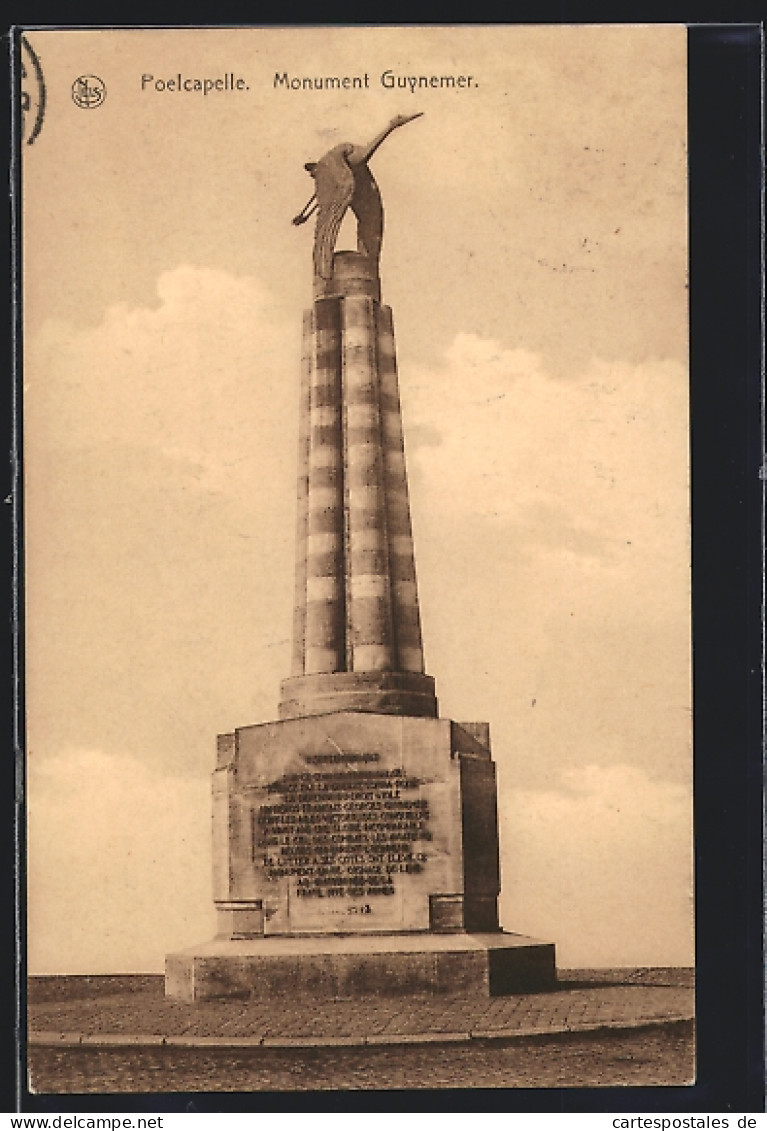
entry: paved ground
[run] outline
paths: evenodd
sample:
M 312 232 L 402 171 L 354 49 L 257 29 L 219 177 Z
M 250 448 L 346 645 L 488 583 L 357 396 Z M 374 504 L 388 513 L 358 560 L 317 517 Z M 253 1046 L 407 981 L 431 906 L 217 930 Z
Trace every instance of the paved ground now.
M 557 991 L 492 998 L 415 996 L 395 999 L 363 998 L 322 1001 L 304 998 L 264 1002 L 253 999 L 231 999 L 190 1004 L 165 1000 L 161 977 L 32 979 L 29 997 L 30 1045 L 50 1048 L 151 1046 L 233 1049 L 266 1048 L 287 1049 L 485 1042 L 611 1030 L 626 1030 L 690 1020 L 693 1016 L 692 971 L 646 969 L 642 970 L 562 971 Z
M 264 1111 L 259 1093 L 324 1092 L 372 1092 L 372 1105 L 358 1110 L 387 1111 L 381 1091 L 498 1088 L 601 1088 L 690 1085 L 695 1077 L 693 1027 L 689 1021 L 629 1029 L 605 1029 L 549 1036 L 462 1042 L 393 1044 L 372 1046 L 330 1046 L 306 1048 L 191 1046 L 122 1046 L 34 1047 L 29 1050 L 29 1072 L 32 1089 L 40 1095 L 127 1093 L 143 1095 L 144 1110 L 158 1111 L 158 1094 L 176 1093 L 172 1101 L 162 1100 L 162 1110 L 221 1111 L 221 1093 L 240 1093 L 235 1110 Z M 103 1110 L 121 1111 L 120 1102 L 113 1098 Z M 193 1099 L 201 1094 L 207 1096 L 201 1108 Z M 41 1110 L 59 1110 L 55 1103 Z M 249 1110 L 247 1094 L 253 1094 Z

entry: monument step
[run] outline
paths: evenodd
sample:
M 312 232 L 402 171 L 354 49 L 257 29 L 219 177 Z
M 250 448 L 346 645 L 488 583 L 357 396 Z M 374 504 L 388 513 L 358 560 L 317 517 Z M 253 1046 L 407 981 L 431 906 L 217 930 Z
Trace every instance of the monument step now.
M 420 993 L 446 994 L 458 991 L 497 995 L 552 988 L 556 985 L 554 945 L 524 935 L 502 932 L 438 934 L 417 932 L 383 935 L 275 936 L 247 939 L 215 939 L 166 958 L 166 996 L 179 1000 L 194 1001 L 218 997 L 281 997 L 309 991 L 319 998 L 333 998 L 355 994 L 376 994 L 389 997 Z

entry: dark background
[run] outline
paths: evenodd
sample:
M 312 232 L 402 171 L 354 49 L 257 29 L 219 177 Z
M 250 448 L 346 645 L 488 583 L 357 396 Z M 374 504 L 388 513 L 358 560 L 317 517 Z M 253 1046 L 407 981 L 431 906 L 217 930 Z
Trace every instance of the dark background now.
M 183 1112 L 192 1100 L 194 1111 L 471 1111 L 749 1113 L 764 1112 L 762 873 L 762 770 L 761 525 L 762 521 L 761 324 L 760 138 L 762 29 L 756 4 L 668 3 L 660 14 L 648 4 L 535 3 L 526 0 L 511 12 L 473 10 L 473 22 L 586 23 L 690 23 L 689 68 L 690 267 L 692 458 L 694 711 L 698 1007 L 698 1081 L 693 1087 L 413 1092 L 284 1093 L 127 1096 L 32 1096 L 16 1089 L 20 1074 L 14 985 L 21 981 L 14 915 L 15 884 L 23 885 L 23 866 L 15 873 L 16 764 L 13 755 L 15 726 L 23 742 L 23 696 L 14 704 L 13 666 L 23 675 L 23 654 L 14 660 L 14 601 L 23 607 L 23 588 L 14 593 L 14 509 L 2 500 L 20 484 L 13 462 L 14 390 L 20 390 L 20 372 L 3 384 L 0 490 L 6 626 L 3 654 L 9 669 L 2 685 L 7 698 L 9 723 L 2 786 L 2 941 L 6 964 L 0 1110 L 35 1112 Z M 118 4 L 105 8 L 76 3 L 67 6 L 67 26 L 100 26 L 109 17 L 118 26 L 175 26 L 177 17 L 139 3 L 121 17 Z M 273 7 L 236 11 L 224 0 L 216 6 L 217 25 L 280 22 Z M 64 12 L 30 2 L 15 18 L 30 26 L 60 24 Z M 407 14 L 388 23 L 435 23 L 435 15 L 410 4 Z M 329 6 L 303 5 L 302 23 L 329 22 Z M 361 11 L 340 11 L 332 22 L 358 22 Z M 184 9 L 188 22 L 205 22 L 202 11 Z M 9 292 L 9 327 L 19 323 Z M 13 371 L 11 343 L 8 372 Z

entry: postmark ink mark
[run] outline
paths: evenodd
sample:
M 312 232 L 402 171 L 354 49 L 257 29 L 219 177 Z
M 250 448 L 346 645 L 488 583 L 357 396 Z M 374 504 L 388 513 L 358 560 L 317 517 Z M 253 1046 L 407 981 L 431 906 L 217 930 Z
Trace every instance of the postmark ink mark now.
M 72 99 L 78 107 L 84 109 L 93 109 L 102 105 L 106 97 L 106 87 L 103 80 L 94 75 L 79 76 L 72 84 Z
M 22 136 L 28 145 L 33 144 L 42 129 L 46 105 L 46 91 L 44 78 L 40 62 L 35 52 L 25 37 L 20 36 L 21 56 L 20 64 L 21 82 L 21 102 Z

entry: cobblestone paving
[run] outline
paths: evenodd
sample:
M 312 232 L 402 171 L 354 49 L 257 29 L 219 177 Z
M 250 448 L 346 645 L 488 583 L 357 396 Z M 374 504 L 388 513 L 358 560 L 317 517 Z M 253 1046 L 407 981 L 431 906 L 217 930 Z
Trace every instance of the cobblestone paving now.
M 30 1048 L 30 1074 L 33 1090 L 44 1094 L 165 1093 L 197 1093 L 389 1089 L 517 1088 L 548 1087 L 557 1088 L 691 1084 L 694 1077 L 692 1022 L 682 1022 L 649 1029 L 613 1030 L 494 1042 L 477 1041 L 465 1044 L 420 1044 L 367 1047 L 295 1049 L 256 1047 L 247 1050 L 168 1047 L 140 1048 Z M 238 1110 L 247 1110 L 244 1096 Z
M 309 1045 L 313 1042 L 371 1044 L 419 1040 L 459 1040 L 579 1031 L 604 1027 L 621 1028 L 693 1017 L 693 993 L 688 972 L 631 972 L 571 972 L 554 992 L 487 998 L 453 996 L 436 998 L 415 996 L 403 999 L 362 998 L 319 1002 L 314 998 L 264 1002 L 253 999 L 232 999 L 191 1004 L 165 1000 L 161 979 L 137 978 L 135 992 L 130 992 L 130 978 L 101 983 L 96 979 L 79 982 L 75 996 L 65 1000 L 45 992 L 29 994 L 49 999 L 29 1002 L 29 1019 L 33 1043 L 113 1042 L 121 1038 L 133 1042 L 142 1037 L 173 1043 L 245 1041 L 270 1045 Z

